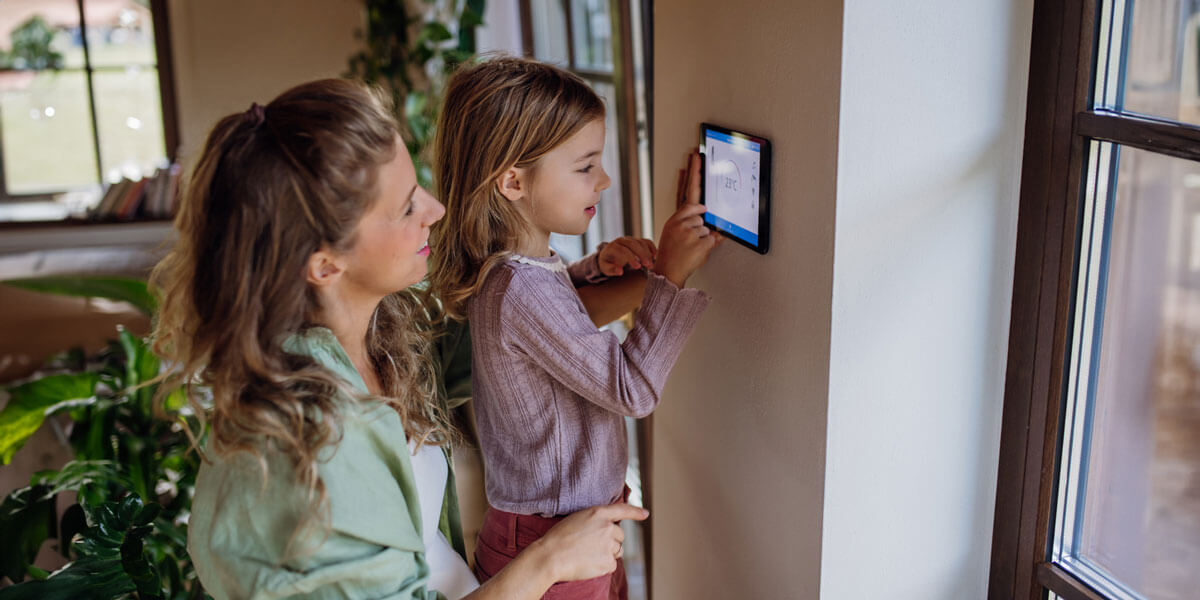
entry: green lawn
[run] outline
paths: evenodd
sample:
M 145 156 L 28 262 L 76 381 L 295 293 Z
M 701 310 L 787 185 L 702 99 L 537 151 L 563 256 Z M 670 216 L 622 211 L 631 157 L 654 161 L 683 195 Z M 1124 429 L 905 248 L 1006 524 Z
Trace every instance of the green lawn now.
M 106 182 L 118 177 L 147 174 L 165 160 L 157 71 L 151 66 L 130 69 L 98 70 L 94 75 L 97 122 L 100 134 L 103 175 L 97 173 L 86 82 L 82 71 L 72 70 L 39 73 L 27 89 L 0 91 L 0 136 L 2 140 L 4 172 L 9 195 L 53 192 L 95 184 L 101 178 Z M 139 44 L 98 46 L 92 53 L 93 65 L 106 65 L 153 62 L 153 48 Z M 72 48 L 64 52 L 65 65 L 82 65 L 82 49 Z

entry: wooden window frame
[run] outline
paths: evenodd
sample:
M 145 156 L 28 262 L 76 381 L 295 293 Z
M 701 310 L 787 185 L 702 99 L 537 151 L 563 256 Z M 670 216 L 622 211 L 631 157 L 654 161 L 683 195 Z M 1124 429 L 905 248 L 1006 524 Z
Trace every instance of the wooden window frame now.
M 176 162 L 180 142 L 179 125 L 177 113 L 177 99 L 174 81 L 173 58 L 167 0 L 150 0 L 149 6 L 154 34 L 156 70 L 159 82 L 160 107 L 166 156 L 170 162 Z M 87 25 L 84 9 L 84 0 L 75 0 L 79 12 L 82 43 L 85 60 L 81 69 L 85 76 L 90 120 L 93 129 L 92 140 L 98 177 L 103 181 L 101 162 L 100 133 L 97 126 L 96 103 L 93 81 L 93 76 L 96 70 L 111 70 L 117 67 L 106 67 L 98 68 L 92 65 L 87 38 Z M 8 194 L 4 174 L 3 163 L 0 161 L 0 202 L 17 202 L 50 198 L 51 194 Z M 46 222 L 31 222 L 0 223 L 0 227 L 6 228 L 10 226 L 25 228 L 32 226 L 42 226 L 60 221 Z
M 1059 465 L 1062 407 L 1065 395 L 1065 368 L 1070 345 L 1077 243 L 1081 225 L 1082 184 L 1089 142 L 1098 140 L 1200 162 L 1200 127 L 1116 111 L 1091 109 L 1100 0 L 1035 0 L 1010 330 L 988 594 L 990 600 L 1042 599 L 1050 591 L 1067 600 L 1103 600 L 1104 596 L 1049 559 Z
M 576 60 L 571 0 L 559 0 L 562 4 L 567 25 L 566 36 L 568 63 L 564 68 L 587 80 L 614 85 L 617 100 L 616 119 L 620 131 L 616 132 L 620 157 L 621 193 L 625 201 L 622 206 L 625 235 L 651 237 L 653 224 L 642 224 L 639 207 L 640 187 L 636 148 L 637 132 L 634 72 L 630 66 L 633 60 L 631 15 L 628 0 L 609 0 L 609 12 L 613 25 L 612 39 L 613 73 L 579 67 Z M 519 0 L 523 52 L 526 57 L 535 58 L 531 0 Z

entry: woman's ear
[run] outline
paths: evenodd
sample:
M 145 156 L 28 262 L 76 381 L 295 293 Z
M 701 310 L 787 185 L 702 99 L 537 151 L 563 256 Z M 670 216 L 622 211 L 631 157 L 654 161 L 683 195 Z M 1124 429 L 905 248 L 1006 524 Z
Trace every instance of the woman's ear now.
M 320 287 L 327 286 L 337 281 L 345 271 L 345 266 L 339 256 L 326 247 L 323 246 L 310 256 L 306 268 L 306 279 L 309 284 Z
M 510 201 L 517 202 L 524 200 L 527 196 L 529 171 L 525 168 L 516 167 L 514 166 L 504 171 L 497 180 L 497 187 L 500 194 Z

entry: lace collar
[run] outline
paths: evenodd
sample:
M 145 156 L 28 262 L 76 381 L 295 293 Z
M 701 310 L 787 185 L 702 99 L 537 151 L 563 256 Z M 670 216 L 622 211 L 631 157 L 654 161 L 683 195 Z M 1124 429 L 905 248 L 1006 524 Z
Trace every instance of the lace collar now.
M 525 264 L 535 266 L 557 273 L 563 273 L 567 272 L 567 267 L 558 255 L 559 254 L 552 252 L 550 257 L 532 257 L 516 254 L 511 254 L 510 259 L 521 264 Z

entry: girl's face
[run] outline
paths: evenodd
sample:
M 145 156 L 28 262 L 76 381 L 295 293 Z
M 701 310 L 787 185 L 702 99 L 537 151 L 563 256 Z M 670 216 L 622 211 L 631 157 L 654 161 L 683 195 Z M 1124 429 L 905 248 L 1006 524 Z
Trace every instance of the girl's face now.
M 586 231 L 601 198 L 601 192 L 609 187 L 611 180 L 600 164 L 605 138 L 605 124 L 601 118 L 592 121 L 540 159 L 533 170 L 529 188 L 529 202 L 524 213 L 536 232 L 546 236 L 550 233 L 578 235 Z
M 357 225 L 354 245 L 343 255 L 346 283 L 370 295 L 382 297 L 418 282 L 426 276 L 430 226 L 444 215 L 444 207 L 431 195 L 418 185 L 412 161 L 402 142 L 397 138 L 397 151 L 394 159 L 381 167 L 377 182 L 379 195 Z

